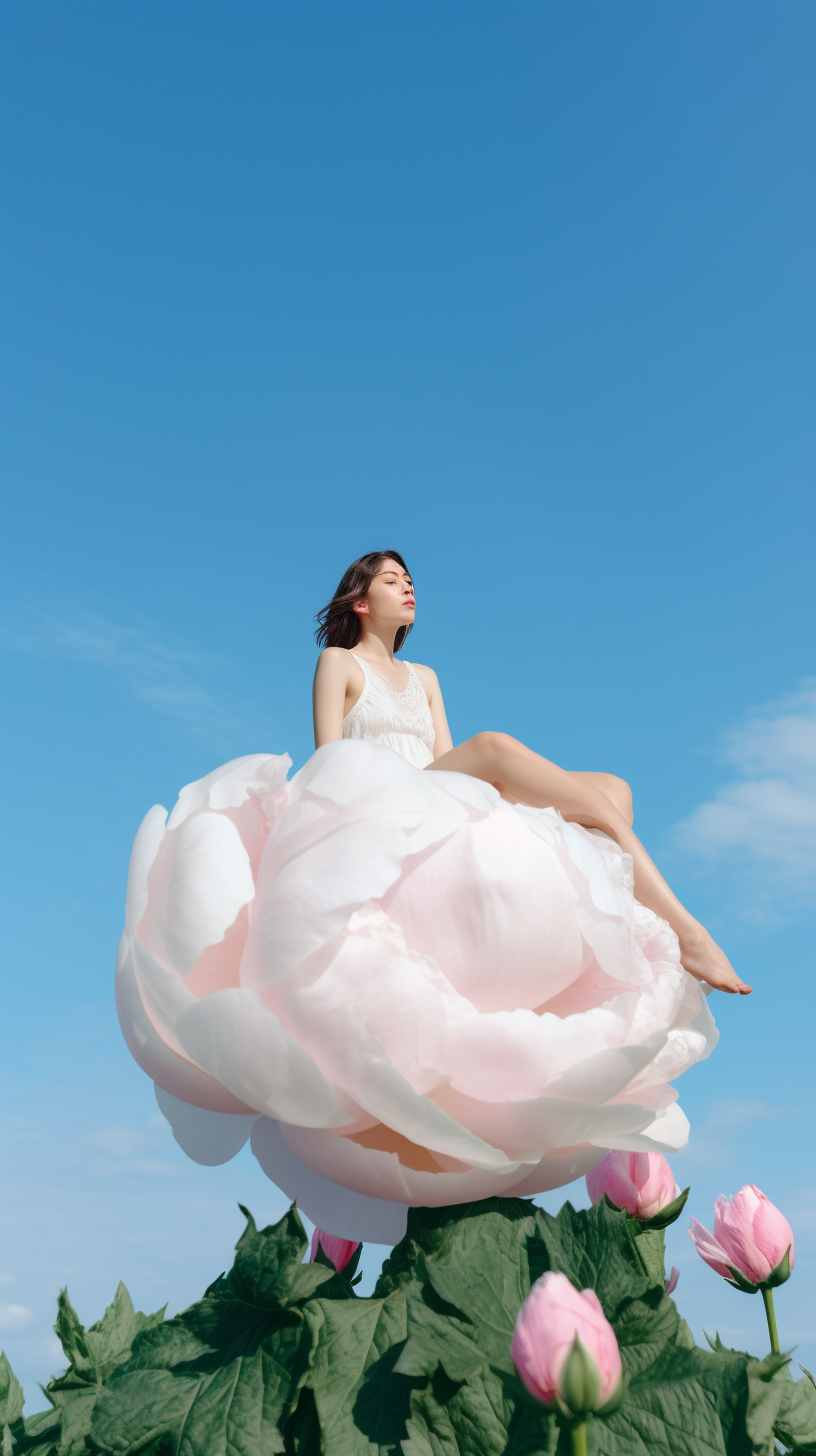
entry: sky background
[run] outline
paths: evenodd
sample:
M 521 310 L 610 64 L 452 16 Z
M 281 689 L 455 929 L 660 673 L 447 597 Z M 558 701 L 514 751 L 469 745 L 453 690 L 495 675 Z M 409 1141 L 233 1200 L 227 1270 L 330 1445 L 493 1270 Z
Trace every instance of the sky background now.
M 314 617 L 353 558 L 369 549 L 399 548 L 416 578 L 419 618 L 406 655 L 438 669 L 455 741 L 487 727 L 506 730 L 569 768 L 611 770 L 633 784 L 637 829 L 682 898 L 722 942 L 754 995 L 711 998 L 722 1042 L 679 1082 L 691 1141 L 671 1163 L 697 1217 L 710 1225 L 714 1197 L 755 1181 L 788 1215 L 798 1240 L 797 1271 L 776 1297 L 781 1343 L 812 1369 L 816 1360 L 813 985 L 816 771 L 812 574 L 816 10 L 808 0 L 510 0 L 301 0 L 7 0 L 3 8 L 3 298 L 5 833 L 2 868 L 5 1026 L 0 1334 L 33 1411 L 44 1403 L 36 1384 L 64 1366 L 52 1331 L 57 1287 L 66 1284 L 84 1322 L 98 1318 L 123 1277 L 138 1308 L 184 1308 L 226 1266 L 243 1225 L 238 1199 L 267 1223 L 286 1207 L 247 1152 L 218 1170 L 192 1165 L 174 1143 L 116 1026 L 112 981 L 131 842 L 145 811 L 222 762 L 258 750 L 308 757 Z M 761 1354 L 767 1346 L 761 1302 L 728 1289 L 694 1254 L 683 1218 L 668 1234 L 669 1259 L 682 1271 L 676 1301 L 701 1342 L 704 1327 Z M 539 1201 L 587 1203 L 584 1182 Z M 363 1291 L 371 1289 L 384 1251 L 369 1247 Z

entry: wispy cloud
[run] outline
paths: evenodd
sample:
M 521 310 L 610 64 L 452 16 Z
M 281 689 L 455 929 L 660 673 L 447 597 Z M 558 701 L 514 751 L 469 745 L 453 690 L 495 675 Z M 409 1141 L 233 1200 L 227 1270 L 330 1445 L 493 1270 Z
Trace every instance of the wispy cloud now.
M 180 722 L 193 732 L 210 736 L 237 731 L 257 739 L 265 727 L 250 714 L 234 708 L 234 696 L 229 687 L 230 666 L 215 654 L 199 652 L 148 623 L 127 624 L 111 621 L 92 613 L 66 613 L 33 611 L 20 612 L 3 627 L 0 644 L 6 649 L 44 658 L 60 659 L 101 670 L 117 680 L 130 695 L 162 715 Z
M 15 1334 L 30 1325 L 35 1318 L 33 1310 L 24 1305 L 0 1303 L 0 1335 Z
M 675 827 L 675 842 L 682 852 L 723 869 L 743 915 L 758 920 L 771 920 L 814 903 L 816 899 L 816 682 L 808 679 L 795 692 L 754 712 L 745 724 L 728 733 L 720 759 L 732 772 L 713 800 L 703 803 Z
M 89 1175 L 99 1177 L 121 1177 L 131 1174 L 149 1176 L 184 1178 L 189 1175 L 189 1168 L 175 1156 L 175 1147 L 169 1127 L 158 1111 L 146 1120 L 110 1122 L 98 1128 L 83 1140 L 87 1158 L 86 1165 Z
M 810 1119 L 812 1108 L 808 1103 L 784 1104 L 757 1099 L 728 1097 L 712 1101 L 706 1108 L 701 1121 L 692 1125 L 688 1145 L 671 1156 L 672 1167 L 677 1166 L 677 1176 L 688 1179 L 704 1172 L 720 1171 L 744 1160 L 746 1144 L 757 1138 L 756 1124 L 760 1122 L 798 1123 L 801 1129 L 803 1119 Z

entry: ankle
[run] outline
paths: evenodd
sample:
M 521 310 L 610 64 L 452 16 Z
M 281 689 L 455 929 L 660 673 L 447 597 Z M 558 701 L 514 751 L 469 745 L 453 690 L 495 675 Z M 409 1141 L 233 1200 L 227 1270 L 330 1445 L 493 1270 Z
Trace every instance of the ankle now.
M 701 948 L 709 939 L 708 934 L 703 926 L 690 915 L 687 920 L 677 931 L 679 941 L 682 947 L 687 950 L 693 950 Z

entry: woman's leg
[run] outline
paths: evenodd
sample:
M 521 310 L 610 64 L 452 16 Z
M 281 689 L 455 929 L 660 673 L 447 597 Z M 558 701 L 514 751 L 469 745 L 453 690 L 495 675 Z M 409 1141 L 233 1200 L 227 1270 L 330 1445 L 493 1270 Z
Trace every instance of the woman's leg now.
M 632 827 L 634 815 L 631 789 L 626 781 L 615 775 L 600 772 L 570 771 L 572 776 L 589 784 L 600 790 L 624 818 L 628 826 Z
M 691 974 L 717 988 L 734 993 L 748 993 L 751 989 L 735 973 L 724 953 L 675 896 L 631 828 L 631 822 L 612 801 L 612 797 L 597 785 L 601 775 L 572 773 L 547 760 L 508 735 L 495 731 L 477 734 L 428 765 L 429 769 L 462 772 L 490 783 L 512 800 L 538 807 L 555 807 L 566 820 L 604 831 L 633 859 L 635 896 L 644 905 L 669 922 L 679 938 L 682 963 Z

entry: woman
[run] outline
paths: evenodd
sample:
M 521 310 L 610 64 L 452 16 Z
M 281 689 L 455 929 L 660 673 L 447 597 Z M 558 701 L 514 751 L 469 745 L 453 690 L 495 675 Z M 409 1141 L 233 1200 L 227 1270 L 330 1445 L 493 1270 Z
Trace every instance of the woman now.
M 454 748 L 436 673 L 426 665 L 398 663 L 395 656 L 413 626 L 417 607 L 413 582 L 401 554 L 390 551 L 369 553 L 348 568 L 330 604 L 319 614 L 318 640 L 326 645 L 318 661 L 313 692 L 315 748 L 338 739 L 364 737 L 385 744 L 425 769 L 465 773 L 493 785 L 507 802 L 556 809 L 565 820 L 603 831 L 632 859 L 635 895 L 639 902 L 667 921 L 677 935 L 683 968 L 712 987 L 735 994 L 748 994 L 753 989 L 742 981 L 706 930 L 679 902 L 632 830 L 632 798 L 628 784 L 612 774 L 563 770 L 505 733 L 484 731 Z
M 610 775 L 565 772 L 502 733 L 487 732 L 453 747 L 435 673 L 395 658 L 415 618 L 414 585 L 399 554 L 374 552 L 353 564 L 321 619 L 322 652 L 314 685 L 316 751 L 291 779 L 288 755 L 261 753 L 237 759 L 183 789 L 171 814 L 157 804 L 143 820 L 133 850 L 116 982 L 119 1020 L 134 1057 L 155 1081 L 157 1100 L 182 1148 L 197 1162 L 216 1165 L 233 1157 L 248 1139 L 263 1170 L 319 1227 L 345 1238 L 395 1243 L 405 1232 L 407 1207 L 458 1204 L 491 1196 L 525 1197 L 567 1184 L 591 1170 L 609 1149 L 670 1152 L 686 1143 L 689 1128 L 672 1082 L 716 1045 L 717 1032 L 699 979 L 731 991 L 748 991 L 715 945 L 675 899 L 632 832 L 628 788 Z

